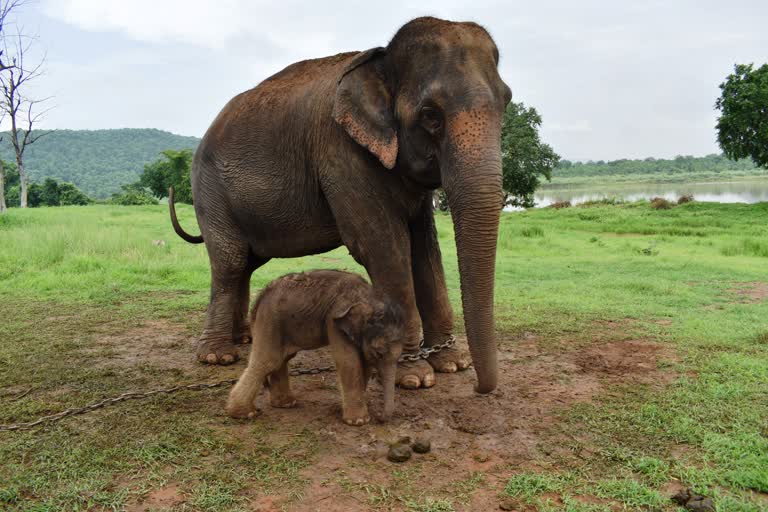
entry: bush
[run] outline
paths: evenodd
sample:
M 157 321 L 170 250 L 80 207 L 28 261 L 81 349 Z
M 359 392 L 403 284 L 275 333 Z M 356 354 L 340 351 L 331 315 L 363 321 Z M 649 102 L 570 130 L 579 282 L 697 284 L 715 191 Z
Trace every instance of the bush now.
M 604 198 L 593 200 L 586 201 L 578 205 L 580 207 L 586 207 L 584 208 L 599 206 L 608 206 L 619 205 L 625 203 L 623 199 L 612 197 L 610 198 Z
M 572 205 L 570 201 L 566 200 L 567 201 L 557 201 L 549 205 L 550 208 L 558 209 L 571 207 Z
M 655 197 L 650 200 L 650 204 L 653 209 L 660 210 L 666 210 L 672 208 L 673 203 L 664 198 L 659 197 Z
M 110 203 L 117 205 L 127 206 L 136 205 L 155 205 L 160 202 L 146 190 L 135 184 L 133 185 L 123 185 L 123 192 L 118 194 L 113 194 Z
M 677 204 L 680 205 L 694 201 L 694 196 L 691 194 L 687 194 L 680 196 L 677 201 Z

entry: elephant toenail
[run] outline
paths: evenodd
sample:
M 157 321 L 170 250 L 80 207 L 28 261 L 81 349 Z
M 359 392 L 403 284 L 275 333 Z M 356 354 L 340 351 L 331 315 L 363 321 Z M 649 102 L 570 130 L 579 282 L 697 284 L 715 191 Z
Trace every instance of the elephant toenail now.
M 416 389 L 420 387 L 420 380 L 418 376 L 410 375 L 402 378 L 400 382 L 400 387 L 407 389 Z
M 211 364 L 215 364 L 217 361 L 217 356 L 214 354 L 208 354 L 206 357 L 206 361 Z
M 232 355 L 226 354 L 224 355 L 223 355 L 221 360 L 223 364 L 224 363 L 230 363 L 234 362 L 234 358 Z
M 424 379 L 422 385 L 426 388 L 433 387 L 435 384 L 435 377 L 433 374 L 429 374 L 424 377 Z

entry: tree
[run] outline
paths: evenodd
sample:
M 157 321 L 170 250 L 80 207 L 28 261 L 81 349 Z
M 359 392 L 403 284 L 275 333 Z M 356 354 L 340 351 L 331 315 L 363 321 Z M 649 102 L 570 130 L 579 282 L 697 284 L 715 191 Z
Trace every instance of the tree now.
M 6 195 L 5 191 L 7 178 L 6 177 L 9 173 L 9 168 L 8 164 L 4 161 L 0 159 L 0 213 L 7 211 Z
M 181 151 L 167 150 L 162 152 L 163 158 L 146 165 L 138 183 L 143 187 L 149 188 L 156 198 L 166 197 L 170 186 L 174 187 L 175 201 L 192 204 L 192 198 L 190 176 L 190 171 L 193 154 L 192 150 L 186 149 Z
M 58 184 L 59 206 L 82 205 L 87 205 L 91 203 L 91 199 L 81 191 L 72 183 L 65 182 Z
M 505 196 L 503 206 L 530 207 L 534 205 L 533 194 L 539 183 L 542 176 L 550 181 L 553 168 L 558 164 L 560 158 L 549 145 L 540 140 L 538 130 L 543 120 L 534 107 L 527 108 L 523 103 L 511 102 L 505 110 L 502 121 L 502 134 L 501 138 L 503 187 Z
M 57 181 L 51 178 L 46 178 L 41 187 L 41 204 L 47 206 L 60 206 L 60 196 L 59 185 Z
M 28 65 L 25 59 L 36 39 L 24 35 L 20 29 L 9 35 L 4 26 L 0 38 L 0 50 L 4 67 L 0 72 L 0 115 L 9 119 L 11 129 L 9 134 L 15 155 L 17 168 L 20 180 L 20 207 L 27 207 L 29 178 L 24 169 L 23 154 L 27 147 L 43 136 L 45 132 L 33 134 L 34 125 L 41 120 L 46 111 L 39 111 L 39 106 L 44 100 L 33 99 L 26 95 L 29 83 L 41 76 L 44 57 L 36 64 Z M 6 0 L 5 5 L 11 4 L 11 9 L 21 3 Z
M 718 142 L 726 156 L 734 160 L 751 157 L 755 164 L 768 169 L 768 63 L 756 69 L 751 65 L 736 64 L 733 72 L 720 84 L 721 94 L 714 107 L 722 113 L 717 122 Z
M 122 192 L 113 194 L 110 202 L 114 204 L 126 206 L 131 205 L 137 205 L 158 204 L 158 200 L 149 193 L 146 188 L 138 183 L 127 185 L 122 185 Z

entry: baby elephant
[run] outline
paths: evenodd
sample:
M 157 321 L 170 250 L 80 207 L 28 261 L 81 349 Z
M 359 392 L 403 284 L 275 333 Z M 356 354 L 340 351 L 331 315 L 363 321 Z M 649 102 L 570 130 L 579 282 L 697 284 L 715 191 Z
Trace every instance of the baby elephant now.
M 298 352 L 329 345 L 336 365 L 342 396 L 343 421 L 350 425 L 362 425 L 370 421 L 365 396 L 365 389 L 374 367 L 377 371 L 384 390 L 383 417 L 387 418 L 393 413 L 396 364 L 402 350 L 403 328 L 400 308 L 378 296 L 367 282 L 358 275 L 335 270 L 318 270 L 305 273 L 288 274 L 270 283 L 257 298 L 251 313 L 251 330 L 253 345 L 247 368 L 231 392 L 226 407 L 228 414 L 236 418 L 250 418 L 257 414 L 255 402 L 263 384 L 269 388 L 271 406 L 292 407 L 296 401 L 290 390 L 287 362 Z

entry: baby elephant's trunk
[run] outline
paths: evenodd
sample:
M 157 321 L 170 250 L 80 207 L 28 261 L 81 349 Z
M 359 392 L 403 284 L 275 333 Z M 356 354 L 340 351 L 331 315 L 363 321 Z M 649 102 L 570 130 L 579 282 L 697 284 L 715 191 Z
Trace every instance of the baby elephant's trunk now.
M 381 381 L 383 388 L 383 420 L 388 420 L 394 412 L 395 377 L 396 371 L 396 364 L 384 364 L 380 370 L 381 377 Z

